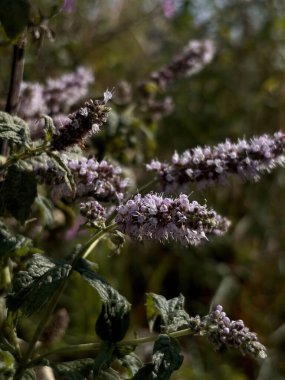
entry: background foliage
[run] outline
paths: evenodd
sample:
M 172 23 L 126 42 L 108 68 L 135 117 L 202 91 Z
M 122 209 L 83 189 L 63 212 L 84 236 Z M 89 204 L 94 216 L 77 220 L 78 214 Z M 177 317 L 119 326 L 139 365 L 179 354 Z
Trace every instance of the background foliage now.
M 160 121 L 158 130 L 150 129 L 134 134 L 126 149 L 127 136 L 116 131 L 110 140 L 107 127 L 93 143 L 99 154 L 116 158 L 123 164 L 140 162 L 154 156 L 161 159 L 170 157 L 175 149 L 180 152 L 196 145 L 214 144 L 223 140 L 274 132 L 285 127 L 285 4 L 280 0 L 224 0 L 174 1 L 176 9 L 171 17 L 166 17 L 160 1 L 92 0 L 79 0 L 73 11 L 50 20 L 49 27 L 55 32 L 54 41 L 45 37 L 54 35 L 46 30 L 42 40 L 28 45 L 24 80 L 39 81 L 73 70 L 80 65 L 91 68 L 95 72 L 96 80 L 89 95 L 96 96 L 108 88 L 117 90 L 120 80 L 127 80 L 134 88 L 154 70 L 167 63 L 190 39 L 207 38 L 215 41 L 217 51 L 214 61 L 192 79 L 174 82 L 168 91 L 175 101 L 174 111 Z M 181 341 L 186 355 L 182 369 L 172 379 L 229 379 L 238 380 L 255 379 L 285 379 L 284 355 L 285 351 L 285 258 L 284 253 L 285 209 L 283 200 L 285 173 L 283 169 L 278 169 L 255 184 L 243 183 L 233 180 L 226 186 L 191 193 L 191 198 L 206 202 L 233 221 L 229 235 L 198 248 L 184 248 L 174 244 L 169 245 L 128 243 L 119 255 L 110 255 L 108 242 L 102 242 L 96 256 L 101 273 L 136 307 L 132 322 L 133 329 L 146 324 L 144 308 L 144 292 L 155 292 L 171 298 L 183 293 L 186 299 L 186 307 L 191 314 L 206 314 L 212 301 L 222 303 L 233 319 L 242 319 L 259 334 L 261 341 L 270 348 L 270 358 L 260 370 L 258 363 L 235 352 L 213 352 L 201 338 Z M 66 343 L 73 343 L 75 338 L 81 336 L 83 341 L 93 334 L 95 316 L 99 313 L 98 299 L 87 285 L 74 278 L 61 301 L 60 307 L 66 308 L 71 319 L 65 338 Z M 65 255 L 75 243 L 85 238 L 75 231 L 79 221 L 74 220 L 69 210 L 57 211 L 57 222 L 46 231 L 25 227 L 25 233 L 36 239 L 38 245 L 52 256 Z M 3 46 L 0 79 L 1 98 L 5 99 L 9 75 L 9 48 Z M 23 338 L 28 337 L 33 326 L 32 320 L 23 320 L 21 330 Z M 54 2 L 43 0 L 41 6 L 47 16 Z M 132 132 L 137 127 L 134 119 L 127 126 Z M 142 162 L 140 183 L 146 182 Z M 150 353 L 145 345 L 144 357 L 149 357 Z M 114 112 L 120 109 L 120 105 L 112 105 Z M 139 155 L 142 150 L 146 153 L 146 158 Z

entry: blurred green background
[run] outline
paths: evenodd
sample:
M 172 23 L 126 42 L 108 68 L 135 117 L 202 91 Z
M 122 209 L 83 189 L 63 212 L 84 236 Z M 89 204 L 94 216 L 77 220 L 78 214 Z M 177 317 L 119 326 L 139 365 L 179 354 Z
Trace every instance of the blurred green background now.
M 112 156 L 136 169 L 139 185 L 145 182 L 144 159 L 147 163 L 150 156 L 168 160 L 175 149 L 179 152 L 197 145 L 214 144 L 229 138 L 248 137 L 284 129 L 285 118 L 285 2 L 281 0 L 220 0 L 172 1 L 173 13 L 170 18 L 163 9 L 163 1 L 153 0 L 78 0 L 73 11 L 53 18 L 48 24 L 55 33 L 54 42 L 45 38 L 41 45 L 29 43 L 26 61 L 25 80 L 39 81 L 71 71 L 80 65 L 91 68 L 97 77 L 89 95 L 97 96 L 107 89 L 116 88 L 121 80 L 127 80 L 134 88 L 153 71 L 168 63 L 190 39 L 212 39 L 217 47 L 214 61 L 193 77 L 175 82 L 166 91 L 175 101 L 174 112 L 160 120 L 148 142 L 149 151 L 135 160 L 126 160 L 121 150 L 125 148 L 120 134 L 112 137 L 114 144 L 109 142 L 107 126 L 94 144 L 105 144 L 102 155 Z M 199 248 L 184 248 L 177 245 L 139 244 L 128 241 L 120 255 L 112 255 L 107 242 L 102 242 L 93 258 L 99 265 L 100 271 L 134 306 L 132 329 L 143 335 L 147 327 L 144 308 L 144 292 L 156 292 L 170 298 L 182 293 L 186 299 L 186 308 L 191 315 L 207 314 L 212 301 L 224 304 L 227 314 L 233 319 L 243 319 L 269 349 L 269 359 L 262 366 L 252 359 L 241 356 L 239 352 L 215 352 L 203 338 L 186 338 L 181 341 L 185 355 L 183 367 L 172 379 L 212 380 L 285 379 L 285 201 L 283 197 L 285 186 L 285 172 L 282 168 L 262 177 L 259 183 L 242 183 L 233 178 L 227 185 L 200 191 L 189 187 L 190 198 L 203 202 L 205 198 L 208 204 L 232 220 L 232 227 L 226 237 L 214 239 Z M 91 339 L 99 303 L 92 289 L 75 278 L 60 303 L 70 313 L 70 324 L 65 339 L 66 344 Z M 51 230 L 49 240 L 42 243 L 49 254 L 64 253 L 74 245 L 74 241 L 62 241 L 60 233 Z M 1 98 L 5 97 L 9 78 L 10 48 L 2 48 L 7 58 L 1 65 Z M 132 158 L 140 153 L 140 136 L 134 136 Z M 41 7 L 48 9 L 55 2 L 43 0 Z M 132 134 L 136 123 L 128 123 L 128 133 Z M 114 112 L 121 113 L 120 106 L 112 105 Z M 146 347 L 140 352 L 147 358 L 149 353 Z

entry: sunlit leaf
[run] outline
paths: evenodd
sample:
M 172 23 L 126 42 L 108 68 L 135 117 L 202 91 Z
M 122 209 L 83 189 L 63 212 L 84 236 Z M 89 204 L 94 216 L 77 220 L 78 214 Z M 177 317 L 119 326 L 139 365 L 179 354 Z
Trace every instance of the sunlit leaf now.
M 176 331 L 180 329 L 188 327 L 190 319 L 189 315 L 184 309 L 184 299 L 183 295 L 178 295 L 180 296 L 169 300 L 162 296 L 154 293 L 148 293 L 147 298 L 146 305 L 147 317 L 149 324 L 151 332 L 155 323 L 158 317 L 162 318 L 161 319 L 161 329 L 166 332 Z

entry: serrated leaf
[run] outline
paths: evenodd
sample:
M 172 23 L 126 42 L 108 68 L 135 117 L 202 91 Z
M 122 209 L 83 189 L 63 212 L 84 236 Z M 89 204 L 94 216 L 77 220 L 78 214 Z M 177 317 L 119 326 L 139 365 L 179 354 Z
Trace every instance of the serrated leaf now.
M 43 127 L 45 135 L 45 140 L 46 142 L 50 142 L 52 139 L 53 134 L 55 134 L 56 130 L 56 128 L 54 124 L 53 119 L 47 115 L 43 115 L 44 123 L 44 127 Z
M 64 179 L 68 187 L 69 187 L 73 194 L 77 193 L 76 192 L 76 184 L 74 180 L 74 178 L 71 171 L 70 170 L 62 160 L 59 154 L 58 154 L 54 152 L 49 152 L 48 154 L 51 158 L 55 166 L 55 170 L 57 167 L 63 172 L 64 176 Z
M 13 116 L 5 112 L 0 111 L 0 139 L 7 140 L 11 148 L 14 144 L 20 146 L 31 147 L 31 140 L 29 127 L 27 123 L 23 120 L 17 116 Z
M 7 174 L 4 181 L 0 185 L 0 207 L 1 211 L 6 210 L 13 216 L 21 222 L 23 223 L 29 216 L 31 209 L 31 207 L 37 194 L 37 183 L 34 174 L 21 168 L 19 165 L 16 164 L 9 167 Z
M 27 380 L 36 380 L 36 374 L 34 370 L 32 369 L 27 369 L 24 373 L 22 379 Z
M 38 195 L 35 199 L 35 204 L 39 210 L 41 223 L 42 224 L 46 226 L 50 226 L 54 222 L 53 209 L 54 207 L 51 201 L 47 198 L 39 194 Z
M 0 257 L 3 257 L 13 255 L 24 255 L 31 251 L 32 243 L 31 239 L 29 239 L 19 234 L 13 235 L 8 229 L 5 225 L 5 224 L 0 221 Z
M 169 380 L 171 375 L 175 370 L 179 369 L 183 361 L 183 357 L 180 353 L 180 348 L 176 340 L 172 338 L 167 335 L 160 335 L 158 339 L 156 340 L 154 345 L 153 352 L 152 360 L 154 365 L 153 374 L 154 378 L 158 380 Z
M 91 374 L 93 367 L 94 363 L 94 359 L 82 359 L 80 360 L 72 361 L 64 363 L 58 363 L 60 364 L 55 363 L 51 364 L 51 366 L 54 371 L 55 375 L 59 378 L 67 380 L 88 380 L 91 378 Z
M 81 259 L 75 268 L 82 276 L 98 293 L 103 303 L 102 308 L 96 323 L 96 334 L 103 340 L 113 342 L 120 341 L 125 335 L 129 326 L 130 318 L 130 312 L 131 306 L 124 296 L 123 296 L 109 284 L 100 276 L 90 268 L 86 260 Z
M 130 353 L 132 354 L 125 355 L 124 357 L 119 359 L 120 364 L 125 368 L 127 369 L 127 372 L 130 377 L 133 376 L 142 368 L 143 364 L 139 357 L 134 353 Z
M 44 256 L 35 254 L 28 262 L 26 271 L 21 271 L 14 277 L 12 293 L 9 294 L 7 298 L 7 306 L 10 311 L 16 311 L 20 309 L 24 315 L 28 316 L 35 312 L 40 310 L 50 299 L 56 290 L 62 283 L 69 274 L 72 266 L 63 261 L 54 261 Z
M 28 25 L 30 14 L 30 0 L 0 0 L 0 20 L 8 37 L 12 39 L 16 38 L 24 29 Z
M 153 327 L 158 317 L 160 317 L 162 321 L 161 326 L 162 331 L 167 332 L 171 332 L 176 331 L 180 329 L 188 327 L 190 321 L 190 317 L 184 309 L 184 304 L 185 300 L 183 295 L 178 295 L 180 296 L 169 300 L 162 296 L 154 293 L 147 293 L 146 307 L 147 317 L 149 325 L 150 330 L 153 331 Z

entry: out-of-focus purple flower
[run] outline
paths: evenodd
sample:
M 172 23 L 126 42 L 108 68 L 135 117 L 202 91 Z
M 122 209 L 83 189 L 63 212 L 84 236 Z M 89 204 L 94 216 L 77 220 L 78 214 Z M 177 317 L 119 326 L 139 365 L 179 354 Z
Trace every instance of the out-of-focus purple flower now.
M 156 172 L 158 176 L 165 188 L 178 188 L 190 182 L 198 183 L 202 187 L 215 183 L 218 181 L 223 182 L 232 174 L 237 175 L 244 180 L 252 180 L 257 181 L 262 173 L 269 172 L 277 166 L 283 166 L 285 162 L 285 134 L 281 132 L 277 132 L 272 136 L 266 134 L 249 140 L 241 139 L 237 143 L 233 143 L 229 140 L 212 147 L 207 146 L 203 147 L 197 147 L 186 151 L 180 155 L 177 153 L 173 154 L 171 163 L 162 163 L 158 160 L 154 160 L 147 165 L 147 169 Z
M 190 76 L 199 72 L 206 65 L 211 62 L 214 56 L 215 51 L 215 47 L 212 41 L 208 40 L 191 40 L 188 44 L 179 55 L 176 56 L 170 64 L 164 67 L 159 70 L 152 73 L 150 78 L 160 89 L 164 90 L 170 82 L 177 79 Z
M 84 219 L 80 214 L 76 219 L 72 227 L 69 228 L 66 232 L 63 239 L 69 241 L 74 239 L 77 237 L 81 236 L 85 236 L 87 232 L 85 231 L 87 230 L 80 230 L 81 227 L 84 222 Z
M 57 78 L 51 78 L 47 79 L 46 84 L 23 82 L 21 89 L 21 95 L 19 107 L 19 116 L 28 121 L 33 122 L 43 114 L 47 114 L 52 117 L 62 114 L 69 113 L 72 107 L 87 96 L 90 84 L 94 82 L 94 76 L 91 70 L 79 66 L 74 72 L 63 75 Z
M 76 1 L 77 0 L 64 0 L 64 5 L 63 3 L 62 11 L 65 13 L 73 13 L 75 11 Z
M 116 221 L 121 231 L 137 240 L 154 239 L 163 242 L 170 240 L 174 240 L 179 242 L 184 245 L 196 245 L 200 243 L 210 235 L 221 235 L 226 232 L 230 224 L 228 220 L 220 216 L 213 210 L 201 205 L 195 201 L 189 202 L 187 195 L 181 194 L 177 199 L 165 198 L 157 194 L 150 193 L 143 197 L 139 194 L 125 204 L 118 206 L 117 211 Z
M 165 17 L 167 18 L 171 18 L 175 15 L 176 11 L 176 6 L 174 0 L 162 0 L 161 2 L 161 6 Z

